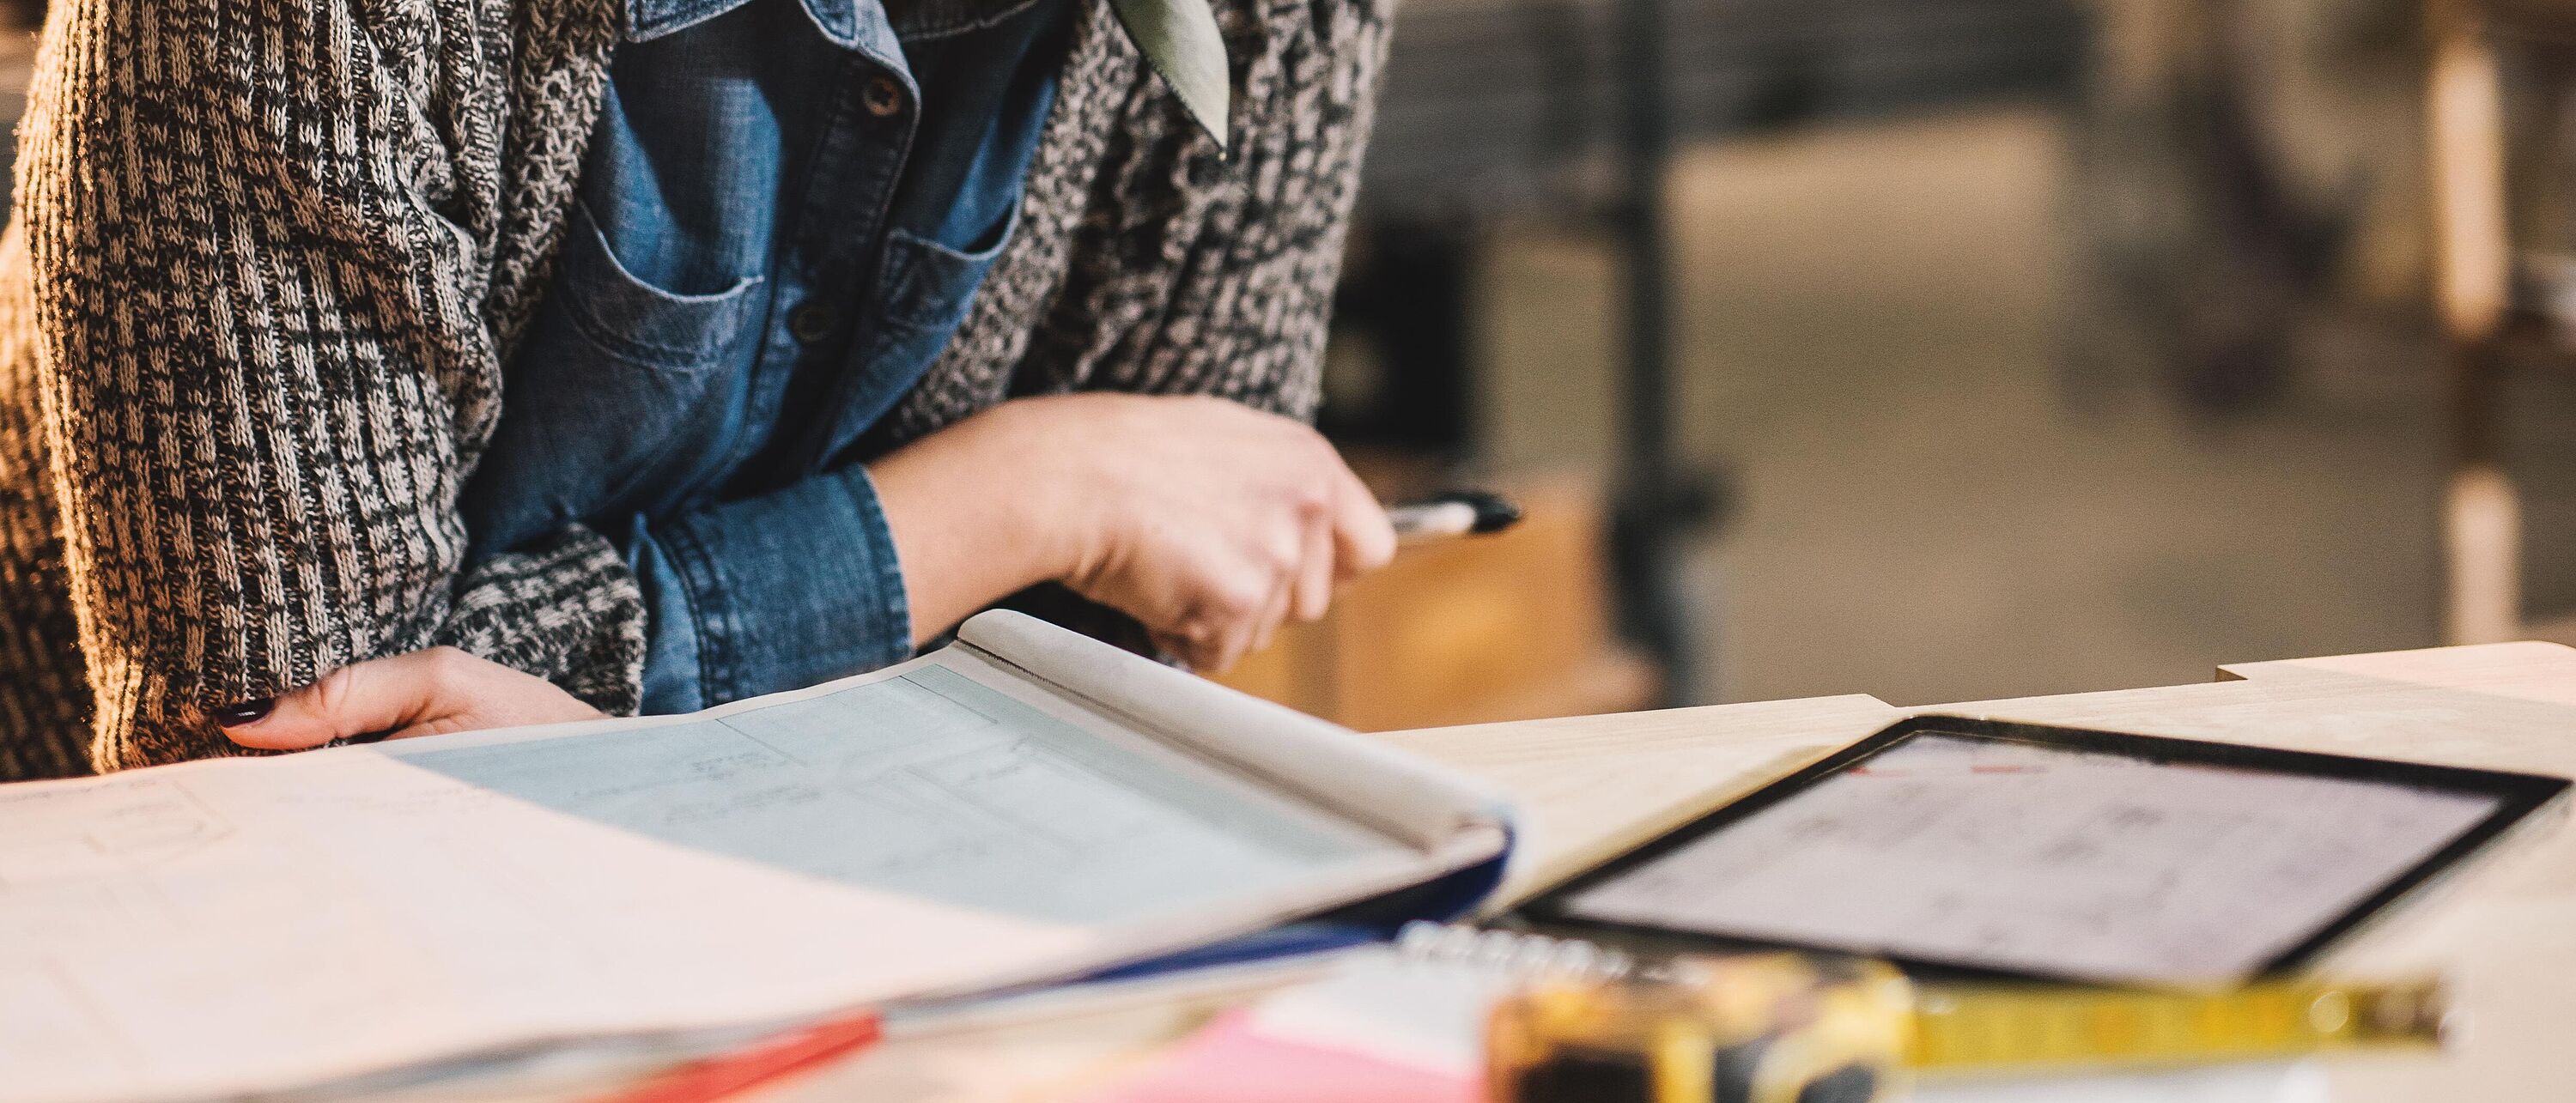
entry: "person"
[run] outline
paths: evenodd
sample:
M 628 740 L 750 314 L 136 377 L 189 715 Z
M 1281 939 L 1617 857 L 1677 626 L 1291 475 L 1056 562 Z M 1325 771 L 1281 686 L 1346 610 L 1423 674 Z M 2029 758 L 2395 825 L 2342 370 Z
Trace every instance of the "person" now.
M 897 662 L 977 610 L 1011 598 L 1212 669 L 1258 647 L 1284 618 L 1321 616 L 1338 582 L 1386 560 L 1394 539 L 1369 493 L 1311 428 L 1324 326 L 1389 26 L 1382 0 L 879 0 L 57 0 L 43 34 L 0 269 L 0 777 L 37 777 L 609 713 L 685 711 Z

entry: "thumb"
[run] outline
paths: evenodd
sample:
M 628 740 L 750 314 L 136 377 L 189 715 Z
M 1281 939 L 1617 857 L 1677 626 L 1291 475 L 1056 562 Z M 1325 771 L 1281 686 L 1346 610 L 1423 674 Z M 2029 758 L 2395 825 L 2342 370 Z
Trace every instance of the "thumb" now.
M 445 647 L 359 662 L 331 671 L 313 684 L 264 702 L 255 700 L 215 711 L 214 716 L 227 738 L 244 747 L 274 750 L 308 749 L 336 741 L 392 732 L 455 709 L 443 699 L 446 663 L 468 661 L 463 653 Z
M 1344 467 L 1336 481 L 1337 491 L 1333 497 L 1333 529 L 1337 550 L 1335 561 L 1336 575 L 1345 580 L 1385 566 L 1392 558 L 1397 546 L 1397 538 L 1384 506 L 1359 478 Z

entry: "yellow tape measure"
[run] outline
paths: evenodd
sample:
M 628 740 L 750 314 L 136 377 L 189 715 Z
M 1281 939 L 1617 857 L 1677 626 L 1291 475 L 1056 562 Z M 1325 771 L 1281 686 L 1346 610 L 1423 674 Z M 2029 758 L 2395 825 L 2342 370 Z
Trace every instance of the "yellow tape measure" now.
M 1884 962 L 1785 954 L 1683 959 L 1619 977 L 1541 977 L 1497 1005 L 1489 1021 L 1490 1098 L 1499 1103 L 1860 1103 L 1888 1096 L 1913 1073 L 2243 1060 L 2363 1046 L 2438 1043 L 2447 1017 L 2440 987 L 2430 980 L 2384 986 L 2289 980 L 2209 993 L 2178 993 L 2052 985 L 1915 985 Z
M 2061 1064 L 2142 1063 L 2229 1060 L 2393 1044 L 2438 1044 L 2448 1013 L 2437 982 L 2423 980 L 2387 986 L 2308 981 L 2265 982 L 2233 990 L 2205 993 L 2174 993 L 2056 986 L 1918 987 L 1907 1064 L 1920 1070 Z

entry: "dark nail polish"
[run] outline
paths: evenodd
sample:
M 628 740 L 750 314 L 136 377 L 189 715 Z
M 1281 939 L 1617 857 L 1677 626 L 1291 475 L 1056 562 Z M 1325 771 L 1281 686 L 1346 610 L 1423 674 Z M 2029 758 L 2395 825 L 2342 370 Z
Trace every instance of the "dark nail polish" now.
M 273 698 L 260 698 L 214 709 L 211 714 L 219 725 L 226 728 L 240 727 L 255 723 L 265 718 L 271 713 L 274 703 Z

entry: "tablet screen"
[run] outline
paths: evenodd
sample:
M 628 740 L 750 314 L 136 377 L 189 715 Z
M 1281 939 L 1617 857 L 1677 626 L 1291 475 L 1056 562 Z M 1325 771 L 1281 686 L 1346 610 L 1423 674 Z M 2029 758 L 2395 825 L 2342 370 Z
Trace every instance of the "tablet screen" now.
M 2501 795 L 2389 781 L 2185 763 L 1925 730 L 1743 816 L 1575 885 L 1555 906 L 1567 918 L 2049 976 L 2167 984 L 2215 983 L 2250 975 L 2315 936 L 2500 811 Z

